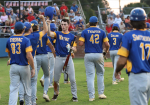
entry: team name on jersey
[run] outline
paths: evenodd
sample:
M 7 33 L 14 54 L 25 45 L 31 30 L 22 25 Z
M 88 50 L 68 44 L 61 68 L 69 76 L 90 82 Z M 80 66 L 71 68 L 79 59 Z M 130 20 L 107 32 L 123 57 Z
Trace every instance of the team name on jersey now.
M 10 38 L 10 42 L 22 42 L 22 39 L 24 38 Z
M 145 41 L 150 41 L 150 37 L 149 36 L 145 36 L 132 34 L 133 40 L 134 41 L 140 40 Z
M 69 38 L 65 37 L 64 37 L 61 35 L 59 35 L 59 38 L 60 40 L 69 41 Z
M 90 33 L 101 33 L 101 31 L 99 30 L 87 30 L 89 34 Z
M 111 34 L 111 37 L 119 37 L 119 35 L 115 35 Z

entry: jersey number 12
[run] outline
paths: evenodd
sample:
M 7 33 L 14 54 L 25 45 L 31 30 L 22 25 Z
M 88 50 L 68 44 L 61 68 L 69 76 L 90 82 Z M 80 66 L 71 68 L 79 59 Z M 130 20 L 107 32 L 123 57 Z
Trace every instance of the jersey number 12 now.
M 149 59 L 150 51 L 150 44 L 145 44 L 145 46 L 143 42 L 142 44 L 141 42 L 140 47 L 142 50 L 142 59 L 144 62 L 145 58 L 145 47 L 147 49 L 148 47 L 148 50 L 146 58 L 148 60 Z

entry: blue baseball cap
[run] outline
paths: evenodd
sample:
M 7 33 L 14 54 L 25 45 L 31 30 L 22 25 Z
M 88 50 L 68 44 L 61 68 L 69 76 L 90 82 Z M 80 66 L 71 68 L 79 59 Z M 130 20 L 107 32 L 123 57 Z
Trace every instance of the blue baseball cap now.
M 25 28 L 25 27 L 23 23 L 19 21 L 20 22 L 16 22 L 15 27 L 16 30 L 20 30 Z
M 115 27 L 117 27 L 120 31 L 120 28 L 118 23 L 114 23 L 112 27 L 112 28 Z
M 91 18 L 90 16 L 89 22 L 94 23 L 98 22 L 98 18 L 96 16 L 92 16 Z
M 24 24 L 25 28 L 26 26 L 25 31 L 28 31 L 31 27 L 31 23 L 29 22 L 25 22 Z
M 36 20 L 32 20 L 30 23 L 33 25 L 38 25 L 38 22 Z

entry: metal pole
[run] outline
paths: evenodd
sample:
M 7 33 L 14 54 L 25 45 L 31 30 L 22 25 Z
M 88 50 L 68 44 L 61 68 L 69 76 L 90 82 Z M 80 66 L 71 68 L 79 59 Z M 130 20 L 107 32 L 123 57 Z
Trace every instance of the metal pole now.
M 120 12 L 120 0 L 119 1 L 119 14 Z
M 20 4 L 20 0 L 19 1 L 19 21 L 21 17 L 21 15 Z

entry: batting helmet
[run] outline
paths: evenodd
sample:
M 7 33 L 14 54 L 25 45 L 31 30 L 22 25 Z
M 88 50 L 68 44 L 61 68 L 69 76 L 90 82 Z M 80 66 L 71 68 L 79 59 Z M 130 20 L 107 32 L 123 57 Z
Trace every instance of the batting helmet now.
M 54 14 L 55 15 L 56 15 L 56 11 L 54 7 L 49 6 L 45 8 L 45 16 L 50 18 L 51 21 L 52 19 Z
M 145 28 L 150 28 L 150 25 L 147 21 L 146 23 L 147 27 Z
M 145 10 L 141 8 L 136 8 L 132 9 L 132 10 L 130 14 L 130 20 L 133 21 L 142 21 L 147 19 L 146 16 Z
M 112 27 L 112 28 L 115 27 L 117 27 L 120 31 L 120 28 L 118 23 L 114 23 Z
M 36 20 L 32 20 L 30 23 L 31 23 L 33 27 L 33 25 L 38 25 L 38 22 Z
M 56 31 L 56 27 L 57 28 L 55 24 L 56 23 L 51 23 L 50 26 L 51 31 Z

